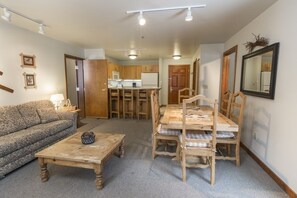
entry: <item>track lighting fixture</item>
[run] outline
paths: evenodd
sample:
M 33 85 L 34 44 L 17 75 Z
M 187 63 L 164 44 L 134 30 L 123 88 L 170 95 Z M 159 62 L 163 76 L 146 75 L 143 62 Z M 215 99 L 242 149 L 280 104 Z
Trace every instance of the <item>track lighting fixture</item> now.
M 7 21 L 10 22 L 11 20 L 11 15 L 14 14 L 26 19 L 35 23 L 38 24 L 38 33 L 43 34 L 45 34 L 45 30 L 44 28 L 48 26 L 46 25 L 41 21 L 34 19 L 31 18 L 16 11 L 10 9 L 6 6 L 2 4 L 0 4 L 0 7 L 3 8 L 3 15 L 1 17 L 2 19 Z
M 191 13 L 191 9 L 189 6 L 187 13 L 186 18 L 185 16 L 185 21 L 192 21 L 193 19 L 193 17 Z
M 192 12 L 191 14 L 191 9 L 196 8 L 203 8 L 207 6 L 204 4 L 201 5 L 184 6 L 174 7 L 158 8 L 152 9 L 134 10 L 130 11 L 126 11 L 127 14 L 134 13 L 139 13 L 138 20 L 140 25 L 144 25 L 146 21 L 143 16 L 143 13 L 146 12 L 166 11 L 167 10 L 181 10 L 179 9 L 186 10 L 187 8 L 187 14 L 185 20 L 186 21 L 192 21 L 193 19 Z
M 137 58 L 137 54 L 129 54 L 128 57 L 133 60 Z
M 11 20 L 11 14 L 7 8 L 5 6 L 3 9 L 3 15 L 0 17 L 6 21 L 10 22 Z
M 141 11 L 138 17 L 139 25 L 143 26 L 144 24 L 145 26 L 146 21 L 144 17 L 143 16 L 143 12 Z
M 174 55 L 172 56 L 174 60 L 179 60 L 181 57 L 181 55 Z

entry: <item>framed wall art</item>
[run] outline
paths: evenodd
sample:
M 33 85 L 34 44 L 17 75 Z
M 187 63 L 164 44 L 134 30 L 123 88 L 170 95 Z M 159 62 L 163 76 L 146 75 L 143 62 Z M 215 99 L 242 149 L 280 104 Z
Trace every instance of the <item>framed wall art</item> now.
M 24 72 L 23 74 L 24 78 L 25 87 L 24 87 L 25 89 L 32 88 L 37 88 L 36 81 L 36 74 L 34 73 L 28 73 Z
M 35 57 L 36 59 L 35 55 L 25 55 L 21 53 L 20 55 L 21 57 L 21 67 L 23 67 L 36 68 L 36 64 Z

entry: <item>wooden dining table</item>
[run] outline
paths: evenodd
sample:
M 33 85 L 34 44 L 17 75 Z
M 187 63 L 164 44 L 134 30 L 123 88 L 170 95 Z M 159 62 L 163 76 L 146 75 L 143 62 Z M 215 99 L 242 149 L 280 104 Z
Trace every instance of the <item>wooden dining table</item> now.
M 210 113 L 212 112 L 210 107 L 206 106 L 199 106 L 193 105 L 188 108 L 187 114 L 190 114 L 190 116 L 187 116 L 186 119 L 187 124 L 191 126 L 190 130 L 191 129 L 195 130 L 196 129 L 200 129 L 201 131 L 201 126 L 202 126 L 204 130 L 211 130 L 213 123 L 213 115 Z M 160 121 L 161 125 L 162 123 L 162 128 L 173 129 L 181 129 L 182 131 L 182 120 L 183 112 L 182 105 L 167 105 L 163 116 Z M 221 131 L 238 132 L 238 125 L 228 118 L 222 114 L 218 112 L 217 125 L 217 131 Z

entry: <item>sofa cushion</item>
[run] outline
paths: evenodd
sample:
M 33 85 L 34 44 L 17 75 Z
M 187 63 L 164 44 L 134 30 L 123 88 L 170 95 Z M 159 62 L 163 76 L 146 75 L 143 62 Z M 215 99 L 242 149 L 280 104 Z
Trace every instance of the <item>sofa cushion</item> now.
M 23 119 L 21 115 L 16 106 L 2 106 L 4 107 L 0 107 L 0 136 L 6 135 L 13 132 L 24 129 L 26 128 L 26 124 Z
M 41 121 L 36 110 L 36 108 L 34 102 L 29 102 L 17 106 L 28 128 L 29 127 L 42 123 L 41 122 Z
M 0 157 L 4 156 L 8 154 L 24 147 L 28 145 L 32 144 L 52 135 L 53 135 L 70 127 L 73 126 L 73 122 L 70 120 L 60 120 L 52 122 L 38 125 L 20 131 L 3 136 L 0 137 Z
M 50 108 L 40 108 L 42 109 L 37 109 L 37 112 L 41 120 L 41 123 L 46 123 L 59 120 L 59 117 L 56 111 L 54 110 L 56 109 Z

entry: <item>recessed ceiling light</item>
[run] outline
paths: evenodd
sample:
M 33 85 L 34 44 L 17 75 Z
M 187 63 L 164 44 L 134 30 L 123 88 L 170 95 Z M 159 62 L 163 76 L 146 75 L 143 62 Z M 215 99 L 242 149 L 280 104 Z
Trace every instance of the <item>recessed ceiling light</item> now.
M 179 60 L 181 57 L 181 55 L 174 55 L 172 56 L 174 60 Z
M 137 58 L 137 55 L 135 54 L 129 54 L 128 57 L 133 60 Z

